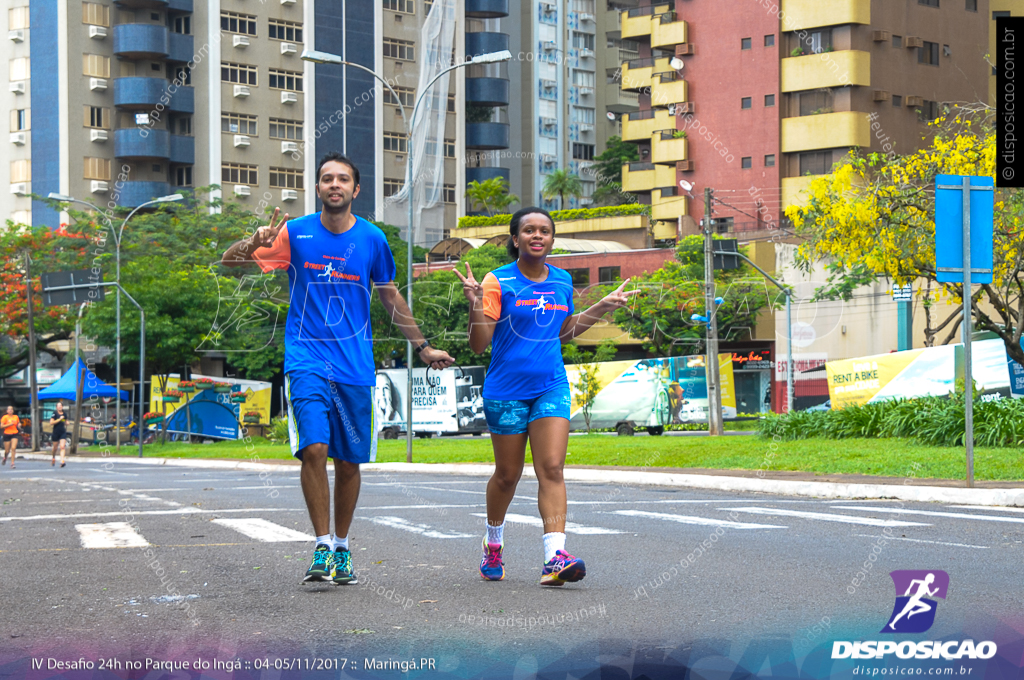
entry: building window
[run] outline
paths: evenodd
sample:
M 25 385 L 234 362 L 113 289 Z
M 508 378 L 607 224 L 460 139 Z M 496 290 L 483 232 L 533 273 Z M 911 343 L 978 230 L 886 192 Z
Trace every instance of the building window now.
M 276 19 L 269 19 L 268 39 L 292 42 L 303 42 L 303 37 L 302 24 L 297 22 L 293 22 Z
M 573 73 L 573 84 L 579 87 L 588 87 L 593 88 L 595 85 L 595 73 L 590 71 L 574 70 Z
M 976 12 L 978 11 L 977 6 L 977 0 L 966 0 L 966 11 Z
M 269 188 L 290 189 L 303 190 L 303 170 L 270 167 L 269 172 Z
M 939 43 L 924 41 L 922 47 L 918 48 L 918 62 L 924 64 L 936 66 L 939 66 Z
M 29 29 L 29 15 L 30 17 L 29 7 L 27 6 L 9 8 L 9 22 L 8 26 L 9 30 L 25 29 Z
M 269 70 L 269 85 L 270 89 L 274 89 L 298 92 L 303 91 L 303 74 L 300 72 L 287 71 L 273 68 Z
M 415 45 L 414 41 L 385 38 L 383 44 L 383 56 L 402 60 L 415 61 Z
M 750 50 L 752 46 L 752 38 L 747 37 L 741 39 L 741 50 Z
M 573 151 L 573 159 L 580 160 L 593 160 L 594 156 L 595 145 L 589 144 L 573 143 L 572 153 Z
M 249 65 L 222 62 L 221 69 L 222 82 L 227 82 L 255 86 L 257 85 L 257 67 Z
M 12 109 L 10 112 L 10 131 L 13 132 L 29 130 L 30 128 L 30 109 Z
M 389 10 L 407 14 L 415 14 L 415 0 L 383 0 L 383 8 Z
M 892 35 L 892 47 L 897 48 L 902 48 L 903 42 L 902 36 L 898 35 Z
M 820 175 L 830 173 L 832 162 L 831 164 L 832 151 L 826 151 L 824 152 L 809 152 L 801 153 L 799 157 L 800 175 Z
M 805 53 L 817 54 L 829 51 L 833 48 L 832 39 L 832 29 L 822 29 L 809 32 L 800 40 L 800 44 Z
M 451 139 L 444 139 L 444 158 L 454 159 L 456 156 L 456 145 L 455 140 Z
M 775 45 L 775 34 L 764 35 L 764 47 L 771 47 Z
M 385 151 L 391 151 L 401 153 L 407 153 L 407 139 L 405 134 L 385 132 L 384 135 L 384 142 L 383 147 Z
M 232 12 L 225 12 L 221 11 L 221 30 L 231 33 L 253 36 L 257 36 L 257 17 L 253 15 L 243 14 Z
M 184 16 L 175 18 L 172 28 L 174 33 L 186 35 L 191 35 L 191 16 Z
M 592 51 L 595 49 L 595 37 L 593 34 L 585 33 L 573 32 L 572 37 L 572 47 L 576 49 L 588 49 Z
M 748 169 L 752 167 L 752 157 L 741 157 L 741 168 Z
M 891 101 L 893 107 L 898 107 L 896 108 L 902 107 L 903 103 L 903 98 L 899 95 L 892 95 Z
M 383 187 L 383 193 L 385 198 L 393 196 L 400 192 L 404 185 L 403 180 L 384 178 Z
M 225 183 L 251 185 L 258 185 L 258 167 L 255 165 L 231 163 L 222 163 L 222 182 Z
M 31 181 L 31 159 L 18 159 L 10 162 L 10 179 L 11 183 L 26 182 Z
M 456 105 L 455 98 L 454 94 L 449 94 L 447 100 L 447 113 L 456 113 Z
M 87 54 L 83 54 L 83 75 L 93 77 L 106 78 L 110 78 L 110 58 L 102 55 Z M 11 80 L 15 80 L 13 69 L 13 62 L 18 60 L 12 60 L 12 69 Z M 26 60 L 26 70 L 27 68 L 27 58 Z
M 15 81 L 26 80 L 30 78 L 30 61 L 29 57 L 20 57 L 9 60 L 9 81 Z
M 587 108 L 573 107 L 572 112 L 572 122 L 582 124 L 594 124 L 596 119 L 595 114 L 595 109 L 591 108 Z
M 1011 16 L 1011 12 L 1007 11 L 992 11 L 992 19 L 995 20 L 1001 17 L 1007 17 Z
M 299 121 L 275 118 L 269 118 L 269 136 L 271 139 L 290 140 L 301 140 L 303 131 L 303 123 Z
M 610 266 L 606 267 L 599 267 L 598 274 L 599 272 L 599 284 L 610 284 L 619 280 L 621 270 L 619 266 Z
M 741 99 L 741 109 L 752 109 L 752 97 L 745 97 Z
M 184 167 L 177 167 L 175 175 L 175 185 L 187 187 L 192 185 L 192 166 L 186 166 Z
M 918 0 L 918 4 L 937 8 L 940 6 L 940 0 Z
M 157 63 L 151 63 L 151 71 L 161 71 L 161 65 Z
M 395 86 L 393 89 L 400 99 L 402 104 L 407 107 L 415 106 L 415 89 L 411 88 Z M 398 105 L 389 89 L 384 90 L 384 103 L 389 104 Z
M 577 287 L 588 286 L 590 282 L 590 272 L 589 268 L 575 268 L 565 270 L 570 274 L 572 281 L 572 286 Z
M 442 189 L 443 199 L 444 204 L 456 204 L 456 193 L 454 184 L 444 184 Z
M 184 116 L 177 119 L 177 134 L 185 136 L 192 136 L 192 118 L 188 116 Z M 171 129 L 173 130 L 173 125 Z
M 111 178 L 111 163 L 110 159 L 90 157 L 84 157 L 84 179 L 89 180 L 94 180 L 109 181 Z
M 764 102 L 765 107 L 775 107 L 775 94 L 769 94 L 765 95 Z
M 765 167 L 775 167 L 776 163 L 774 154 L 768 154 L 770 155 L 765 155 L 764 159 L 764 163 Z
M 110 129 L 111 125 L 111 112 L 110 108 L 90 106 L 86 105 L 84 108 L 84 126 L 88 128 L 105 129 Z
M 924 122 L 930 122 L 938 118 L 940 114 L 940 106 L 938 102 L 927 100 L 926 99 L 918 110 L 919 121 Z
M 257 116 L 247 114 L 225 113 L 221 115 L 222 133 L 239 134 L 251 136 L 257 136 Z
M 174 73 L 174 80 L 181 85 L 191 85 L 191 69 L 187 66 L 179 66 Z
M 83 2 L 83 24 L 96 25 L 110 27 L 109 7 L 98 3 L 87 2 Z M 10 10 L 12 22 L 9 28 L 28 28 L 28 24 L 27 7 L 23 8 L 15 8 Z M 25 9 L 25 26 L 15 26 L 13 21 L 15 12 Z
M 799 92 L 799 116 L 815 115 L 825 113 L 829 113 L 833 111 L 834 100 L 832 91 L 827 89 L 821 90 Z

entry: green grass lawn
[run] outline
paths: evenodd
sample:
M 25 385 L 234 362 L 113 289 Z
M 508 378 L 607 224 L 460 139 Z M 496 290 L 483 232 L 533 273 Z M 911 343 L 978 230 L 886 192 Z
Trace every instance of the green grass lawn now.
M 756 436 L 702 437 L 626 437 L 591 435 L 570 437 L 568 464 L 655 468 L 760 469 L 799 471 L 827 474 L 842 473 L 907 477 L 913 463 L 918 463 L 915 478 L 964 479 L 964 449 L 923 446 L 901 439 L 855 439 L 837 440 L 815 439 L 780 442 L 772 449 L 769 441 Z M 145 456 L 181 458 L 218 458 L 248 460 L 291 459 L 289 446 L 254 438 L 248 446 L 242 442 L 223 442 L 201 445 L 177 443 L 147 445 Z M 458 439 L 435 438 L 414 440 L 414 463 L 493 462 L 490 440 L 486 438 Z M 976 448 L 975 453 L 975 478 L 981 480 L 1024 480 L 1024 456 L 1018 448 Z M 377 462 L 404 462 L 406 445 L 403 440 L 379 440 Z M 126 455 L 135 455 L 136 449 L 123 449 Z

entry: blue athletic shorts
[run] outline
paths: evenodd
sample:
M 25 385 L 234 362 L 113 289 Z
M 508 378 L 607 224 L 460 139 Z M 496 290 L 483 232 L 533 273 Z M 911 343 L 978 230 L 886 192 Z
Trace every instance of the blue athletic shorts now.
M 327 443 L 329 457 L 359 464 L 375 461 L 377 449 L 377 423 L 374 402 L 374 386 L 356 386 L 336 383 L 321 376 L 306 372 L 291 372 L 285 376 L 285 386 L 288 403 L 289 437 L 293 455 L 301 460 L 303 449 L 310 444 Z
M 569 420 L 571 415 L 571 396 L 567 385 L 551 390 L 535 398 L 527 400 L 502 400 L 484 399 L 483 410 L 491 434 L 502 435 L 520 434 L 527 432 L 529 423 L 541 418 L 556 417 Z

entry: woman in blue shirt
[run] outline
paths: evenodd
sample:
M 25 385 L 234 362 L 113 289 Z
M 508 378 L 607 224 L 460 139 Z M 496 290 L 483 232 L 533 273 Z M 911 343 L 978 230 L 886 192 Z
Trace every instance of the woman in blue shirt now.
M 544 564 L 540 585 L 558 586 L 584 578 L 585 562 L 565 552 L 565 530 L 567 503 L 563 474 L 568 442 L 571 397 L 560 345 L 582 334 L 608 312 L 628 304 L 631 293 L 622 292 L 627 282 L 583 313 L 574 314 L 572 281 L 568 273 L 545 262 L 554 245 L 555 225 L 550 215 L 541 208 L 527 207 L 512 215 L 507 250 L 516 260 L 485 275 L 483 281 L 477 282 L 468 264 L 465 277 L 456 270 L 470 305 L 469 340 L 471 349 L 479 355 L 492 343 L 491 361 L 483 388 L 484 409 L 494 451 L 496 468 L 487 486 L 487 530 L 480 569 L 483 579 L 502 580 L 505 576 L 502 556 L 504 519 L 524 467 L 526 445 L 529 440 L 539 486 L 538 503 L 544 529 Z

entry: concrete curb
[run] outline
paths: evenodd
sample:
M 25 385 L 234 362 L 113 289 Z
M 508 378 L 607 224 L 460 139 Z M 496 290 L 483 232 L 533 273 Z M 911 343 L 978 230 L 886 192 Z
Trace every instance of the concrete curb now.
M 735 492 L 748 492 L 836 499 L 890 499 L 919 502 L 953 503 L 966 505 L 1024 507 L 1024 489 L 975 489 L 923 486 L 843 483 L 758 479 L 740 477 L 620 470 L 566 469 L 563 474 L 566 480 L 630 485 L 680 487 Z M 122 458 L 76 458 L 75 462 L 157 465 L 213 469 L 262 471 L 286 469 L 297 466 L 290 462 L 279 464 L 250 462 L 194 459 L 148 458 L 129 460 Z M 362 469 L 369 472 L 439 474 L 473 476 L 489 476 L 493 473 L 494 465 L 475 463 L 445 464 L 373 463 L 361 465 Z M 45 454 L 18 454 L 27 460 L 45 460 L 51 457 Z M 534 471 L 528 465 L 524 470 L 524 476 L 535 477 Z

